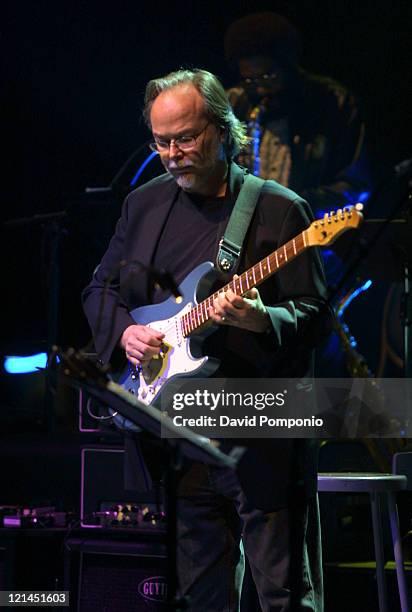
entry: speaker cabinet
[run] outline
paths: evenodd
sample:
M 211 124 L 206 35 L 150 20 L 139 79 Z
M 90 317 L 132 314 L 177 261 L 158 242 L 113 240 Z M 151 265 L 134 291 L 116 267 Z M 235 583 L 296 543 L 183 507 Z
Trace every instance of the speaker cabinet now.
M 135 541 L 128 540 L 71 538 L 66 541 L 65 550 L 65 589 L 70 591 L 71 604 L 70 609 L 74 612 L 93 612 L 100 611 L 131 612 L 135 611 L 156 612 L 167 612 L 166 549 L 164 543 L 154 537 L 140 538 Z

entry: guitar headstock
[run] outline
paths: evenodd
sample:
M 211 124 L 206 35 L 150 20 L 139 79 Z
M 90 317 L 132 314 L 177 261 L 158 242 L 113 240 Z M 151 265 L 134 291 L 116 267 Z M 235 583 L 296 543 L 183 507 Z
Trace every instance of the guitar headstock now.
M 359 226 L 363 219 L 363 205 L 359 203 L 354 206 L 346 207 L 329 213 L 325 213 L 324 217 L 313 222 L 305 232 L 306 246 L 324 246 L 332 244 L 342 233 L 350 229 L 355 229 Z

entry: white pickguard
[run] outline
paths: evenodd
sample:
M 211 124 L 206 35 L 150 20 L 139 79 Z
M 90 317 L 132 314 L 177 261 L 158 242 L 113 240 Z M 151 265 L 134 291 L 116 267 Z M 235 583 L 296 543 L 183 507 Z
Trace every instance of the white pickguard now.
M 163 385 L 177 375 L 183 376 L 193 373 L 201 367 L 207 359 L 206 357 L 200 358 L 196 358 L 191 355 L 189 339 L 183 337 L 179 323 L 179 318 L 194 307 L 192 303 L 187 303 L 178 314 L 168 319 L 158 321 L 154 321 L 147 326 L 165 334 L 163 345 L 159 358 L 152 359 L 149 364 L 139 370 L 139 386 L 137 394 L 138 399 L 146 404 L 152 404 L 162 389 Z

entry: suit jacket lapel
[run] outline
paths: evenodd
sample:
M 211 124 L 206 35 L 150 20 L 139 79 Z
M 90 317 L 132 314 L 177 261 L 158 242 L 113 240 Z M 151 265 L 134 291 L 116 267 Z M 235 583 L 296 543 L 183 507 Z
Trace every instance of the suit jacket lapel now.
M 140 216 L 135 218 L 134 228 L 130 233 L 129 259 L 138 261 L 147 266 L 151 266 L 157 245 L 171 209 L 180 189 L 176 183 L 171 178 L 171 182 L 166 182 L 156 195 L 156 199 L 152 200 L 147 197 L 142 211 L 142 207 L 136 214 Z M 139 271 L 140 282 L 136 283 L 128 283 L 128 289 L 129 295 L 126 302 L 134 306 L 150 303 L 150 281 L 149 274 L 145 271 Z M 138 240 L 133 239 L 138 235 Z
M 160 193 L 156 202 L 147 202 L 148 209 L 140 224 L 139 233 L 142 237 L 136 247 L 136 254 L 138 259 L 147 265 L 151 265 L 154 257 L 155 251 L 159 241 L 167 219 L 178 194 L 179 188 L 177 184 L 168 185 L 168 189 L 162 190 L 165 193 Z

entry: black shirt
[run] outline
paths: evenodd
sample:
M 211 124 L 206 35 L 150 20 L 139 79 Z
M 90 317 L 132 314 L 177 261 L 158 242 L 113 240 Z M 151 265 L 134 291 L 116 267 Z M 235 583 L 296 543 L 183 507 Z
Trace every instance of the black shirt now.
M 230 198 L 222 197 L 208 198 L 187 193 L 180 190 L 162 230 L 161 236 L 154 255 L 153 266 L 159 269 L 164 269 L 172 274 L 179 285 L 196 266 L 206 261 L 211 261 L 215 263 L 218 250 L 218 244 L 224 233 L 233 207 L 233 203 Z M 162 290 L 155 290 L 153 302 L 158 303 L 169 297 L 168 293 Z M 179 244 L 179 250 L 175 249 L 177 240 Z

